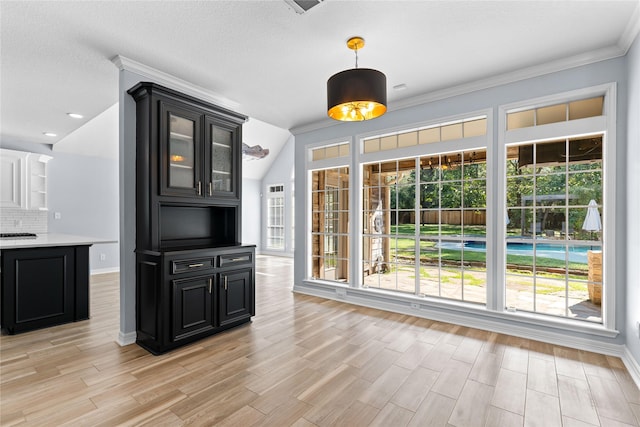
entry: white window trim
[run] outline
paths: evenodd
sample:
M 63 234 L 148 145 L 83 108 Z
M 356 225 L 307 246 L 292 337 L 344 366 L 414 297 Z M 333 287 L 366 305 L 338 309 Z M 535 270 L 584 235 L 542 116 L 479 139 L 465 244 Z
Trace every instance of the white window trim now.
M 284 184 L 277 183 L 267 185 L 266 190 L 267 197 L 266 204 L 267 209 L 266 240 L 265 246 L 266 250 L 270 251 L 279 252 L 284 252 L 286 249 L 286 224 L 285 220 L 286 214 L 286 205 L 285 188 Z M 279 198 L 280 196 L 283 200 L 282 213 L 283 229 L 282 248 L 269 247 L 269 236 L 270 222 L 269 213 L 270 215 L 269 206 L 269 199 L 275 198 Z M 270 192 L 272 187 L 282 187 L 282 191 Z
M 352 152 L 352 163 L 353 177 L 357 182 L 357 186 L 351 187 L 358 189 L 352 196 L 352 211 L 357 218 L 352 218 L 352 229 L 350 235 L 352 243 L 351 253 L 356 255 L 357 259 L 352 262 L 350 287 L 363 290 L 363 292 L 381 292 L 383 296 L 390 293 L 374 288 L 361 288 L 360 277 L 363 270 L 363 257 L 361 241 L 363 203 L 362 196 L 363 180 L 361 170 L 363 164 L 388 161 L 412 157 L 434 155 L 451 151 L 454 146 L 456 151 L 466 151 L 486 147 L 487 157 L 494 156 L 493 129 L 493 109 L 486 109 L 434 119 L 427 121 L 386 129 L 383 133 L 379 131 L 356 135 L 358 150 Z M 364 153 L 364 140 L 369 138 L 400 133 L 433 126 L 441 126 L 453 123 L 481 118 L 486 116 L 487 122 L 487 130 L 485 135 L 449 140 L 379 151 L 371 153 Z M 495 247 L 495 239 L 494 224 L 487 223 L 487 251 L 486 255 L 487 271 L 487 282 L 492 283 L 489 278 L 489 263 L 495 263 L 494 256 L 490 251 L 491 246 Z M 477 304 L 461 301 L 440 302 L 436 300 L 435 305 L 449 306 L 451 304 L 460 304 L 465 307 L 478 307 Z M 486 308 L 494 298 L 494 287 L 486 285 Z M 486 210 L 488 220 L 492 214 L 493 209 L 489 203 L 493 196 L 488 190 Z M 487 168 L 487 189 L 491 188 L 495 173 Z M 421 301 L 429 300 L 433 297 L 420 297 Z M 485 306 L 481 305 L 481 310 L 486 311 Z M 407 294 L 404 298 L 413 297 Z M 419 275 L 416 271 L 416 281 Z
M 616 250 L 615 219 L 616 195 L 615 187 L 616 153 L 616 94 L 617 84 L 613 83 L 605 84 L 499 106 L 498 120 L 497 175 L 497 181 L 491 192 L 497 197 L 496 206 L 504 209 L 506 205 L 505 195 L 506 145 L 517 142 L 540 141 L 584 134 L 603 133 L 605 141 L 603 154 L 604 188 L 603 232 L 606 237 L 603 265 L 604 286 L 602 304 L 602 325 L 595 324 L 596 328 L 580 326 L 583 322 L 569 318 L 563 318 L 558 321 L 559 325 L 566 324 L 568 329 L 575 331 L 585 330 L 602 332 L 606 335 L 616 334 L 616 304 L 615 254 Z M 506 121 L 507 113 L 523 109 L 534 108 L 593 97 L 604 94 L 603 116 L 510 130 L 506 130 Z M 504 272 L 506 267 L 504 242 L 505 238 L 505 215 L 496 215 L 497 223 L 496 237 L 497 241 L 495 254 L 497 259 L 496 272 Z M 497 289 L 501 290 L 497 294 L 496 311 L 504 311 L 505 303 L 505 274 L 499 273 Z M 529 323 L 543 325 L 547 323 L 548 315 L 527 313 L 517 315 L 527 319 Z
M 354 188 L 355 177 L 353 171 L 353 159 L 355 155 L 353 138 L 337 138 L 339 139 L 328 140 L 315 143 L 305 146 L 304 195 L 304 226 L 306 230 L 304 244 L 304 255 L 305 261 L 304 280 L 313 283 L 325 283 L 329 285 L 337 285 L 340 287 L 353 286 L 353 262 L 349 261 L 349 281 L 345 283 L 340 283 L 312 278 L 311 274 L 312 268 L 312 216 L 311 212 L 312 208 L 312 192 L 310 189 L 312 171 L 317 170 L 345 167 L 349 167 L 349 190 Z M 312 159 L 312 151 L 318 148 L 341 144 L 348 143 L 351 155 L 313 161 Z M 347 233 L 349 237 L 349 253 L 353 254 L 356 247 L 356 243 L 353 239 L 354 222 L 352 217 L 354 198 L 352 189 L 349 198 L 349 219 Z
M 304 248 L 305 268 L 303 281 L 294 287 L 296 292 L 349 302 L 374 308 L 378 308 L 514 335 L 532 337 L 538 336 L 543 341 L 560 343 L 578 348 L 593 350 L 597 347 L 602 352 L 614 354 L 609 345 L 574 336 L 567 336 L 562 331 L 612 338 L 620 334 L 615 328 L 615 311 L 603 306 L 603 324 L 577 321 L 523 312 L 509 313 L 495 308 L 504 306 L 503 284 L 496 284 L 501 275 L 498 260 L 504 259 L 504 230 L 501 237 L 496 231 L 504 229 L 505 216 L 492 211 L 504 208 L 504 179 L 499 178 L 504 174 L 504 162 L 498 161 L 504 157 L 506 118 L 506 109 L 531 106 L 533 101 L 549 104 L 581 99 L 600 94 L 605 94 L 604 112 L 606 116 L 607 140 L 605 154 L 609 160 L 605 167 L 615 170 L 616 102 L 616 84 L 612 83 L 593 87 L 505 105 L 498 107 L 498 118 L 494 113 L 494 108 L 432 120 L 413 125 L 409 124 L 385 130 L 389 133 L 480 115 L 487 115 L 487 129 L 486 140 L 487 156 L 496 166 L 487 170 L 487 215 L 490 219 L 487 224 L 487 247 L 493 246 L 493 250 L 487 249 L 487 269 L 493 273 L 487 276 L 487 281 L 496 285 L 488 287 L 486 307 L 461 302 L 443 301 L 408 295 L 390 294 L 374 289 L 362 289 L 358 287 L 362 256 L 360 240 L 362 202 L 360 165 L 376 159 L 370 156 L 376 153 L 362 154 L 362 139 L 382 134 L 381 130 L 309 144 L 306 148 L 303 188 L 308 189 L 311 170 L 348 166 L 350 170 L 350 188 L 354 189 L 350 197 L 350 213 L 349 230 L 351 259 L 358 262 L 351 262 L 349 283 L 327 282 L 310 278 L 311 264 L 311 245 L 310 232 L 305 233 L 303 244 Z M 615 271 L 607 266 L 615 266 L 615 221 L 614 217 L 615 197 L 615 174 L 608 175 L 604 187 L 606 210 L 603 226 L 608 230 L 607 252 L 603 263 L 605 279 L 608 283 L 615 283 Z M 310 149 L 348 141 L 351 141 L 350 156 L 312 162 Z M 304 191 L 304 228 L 311 231 L 311 196 L 309 191 Z M 387 159 L 405 157 L 405 151 L 414 147 L 404 147 L 383 152 Z M 610 285 L 604 289 L 608 304 L 615 304 L 615 289 Z M 434 152 L 447 151 L 437 147 L 439 143 L 418 145 L 422 149 L 429 149 Z M 538 327 L 554 329 L 535 334 Z

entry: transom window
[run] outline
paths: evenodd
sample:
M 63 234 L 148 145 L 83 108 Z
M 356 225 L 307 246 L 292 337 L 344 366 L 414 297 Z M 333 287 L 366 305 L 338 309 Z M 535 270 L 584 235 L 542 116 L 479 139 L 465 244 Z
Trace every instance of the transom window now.
M 363 153 L 370 153 L 418 145 L 471 137 L 486 135 L 487 120 L 485 116 L 449 122 L 396 133 L 363 139 Z
M 554 123 L 598 116 L 603 115 L 604 96 L 598 96 L 598 97 L 534 108 L 518 111 L 511 112 L 507 114 L 507 130 L 537 126 Z
M 347 142 L 343 142 L 345 143 L 334 144 L 321 147 L 315 148 L 311 150 L 311 155 L 312 161 L 322 160 L 327 159 L 332 159 L 336 158 L 349 156 L 350 150 L 350 144 Z

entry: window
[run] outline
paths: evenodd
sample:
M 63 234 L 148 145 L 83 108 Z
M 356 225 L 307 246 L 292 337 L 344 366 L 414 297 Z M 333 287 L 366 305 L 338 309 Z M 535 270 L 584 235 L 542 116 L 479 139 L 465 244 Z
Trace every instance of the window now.
M 538 107 L 519 111 L 515 111 L 507 113 L 507 130 L 536 126 L 598 116 L 603 115 L 603 110 L 604 96 L 599 96 L 594 98 L 584 99 L 571 102 Z
M 363 231 L 362 235 L 363 261 L 363 286 L 434 297 L 445 298 L 485 304 L 486 298 L 486 149 L 479 148 L 468 151 L 458 151 L 363 165 Z
M 311 265 L 311 277 L 330 281 L 347 282 L 349 277 L 349 239 L 348 235 L 349 207 L 349 167 L 339 167 L 322 170 L 311 171 L 312 232 L 311 237 L 312 256 Z
M 506 184 L 507 217 L 506 222 L 506 305 L 508 310 L 519 310 L 600 322 L 601 316 L 602 262 L 602 246 L 603 170 L 602 165 L 603 135 L 592 135 L 539 142 L 506 145 Z
M 363 140 L 363 153 L 369 153 L 390 150 L 418 145 L 486 135 L 486 131 L 487 121 L 486 117 L 478 117 L 423 127 L 413 130 L 404 131 L 387 135 L 371 137 Z
M 284 211 L 285 207 L 284 198 L 284 185 L 273 185 L 268 187 L 267 202 L 267 249 L 278 250 L 283 250 L 285 241 L 284 232 Z
M 295 181 L 292 175 L 291 188 L 291 222 L 290 220 L 291 228 L 290 240 L 291 246 L 291 251 L 295 251 Z
M 615 330 L 615 269 L 607 267 L 607 259 L 615 260 L 612 230 L 614 219 L 610 213 L 615 205 L 615 85 L 610 84 L 501 107 L 500 125 L 502 129 L 499 155 L 502 164 L 498 165 L 502 193 L 497 201 L 504 204 L 504 227 L 500 232 L 502 257 L 498 260 L 502 283 L 498 297 L 500 309 L 510 312 L 529 313 L 568 320 L 567 327 L 575 328 L 587 323 L 603 324 L 607 330 Z
M 312 193 L 307 212 L 312 241 L 307 245 L 308 279 L 343 282 L 359 290 L 352 295 L 392 307 L 456 306 L 455 310 L 488 311 L 487 318 L 498 316 L 523 322 L 606 336 L 615 334 L 615 268 L 610 268 L 615 256 L 614 214 L 615 195 L 615 84 L 611 84 L 499 106 L 498 128 L 493 129 L 491 111 L 470 113 L 468 118 L 455 117 L 420 126 L 359 136 L 359 150 L 343 150 L 349 155 L 333 157 L 311 155 L 318 149 L 347 143 L 312 147 L 307 158 L 308 183 Z M 361 186 L 356 193 L 349 194 L 349 183 Z M 359 166 L 353 170 L 345 166 L 350 164 Z M 356 226 L 349 228 L 350 218 Z
M 345 143 L 347 142 L 337 144 L 324 146 L 317 148 L 312 149 L 311 152 L 312 160 L 315 161 L 327 159 L 331 159 L 341 157 L 349 156 L 349 143 Z

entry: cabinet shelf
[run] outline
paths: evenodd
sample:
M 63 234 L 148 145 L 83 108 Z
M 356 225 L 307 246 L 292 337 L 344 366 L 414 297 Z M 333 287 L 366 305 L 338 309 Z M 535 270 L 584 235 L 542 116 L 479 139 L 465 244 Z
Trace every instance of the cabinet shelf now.
M 211 145 L 219 147 L 224 148 L 231 150 L 232 147 L 230 145 L 221 143 L 213 142 L 212 140 Z
M 171 131 L 173 132 L 170 132 L 170 137 L 172 141 L 175 140 L 175 141 L 186 142 L 193 142 L 194 138 L 193 136 L 186 135 L 175 132 Z
M 41 210 L 47 206 L 46 190 L 47 186 L 47 164 L 51 157 L 41 154 L 4 149 L 0 149 L 0 159 L 4 171 L 0 185 L 1 200 L 0 206 L 28 210 Z
M 193 166 L 177 164 L 172 164 L 174 163 L 170 164 L 170 167 L 182 169 L 193 169 Z

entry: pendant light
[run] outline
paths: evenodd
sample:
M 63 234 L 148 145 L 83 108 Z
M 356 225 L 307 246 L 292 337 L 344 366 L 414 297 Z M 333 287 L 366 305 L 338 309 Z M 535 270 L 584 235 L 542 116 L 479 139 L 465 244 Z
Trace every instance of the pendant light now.
M 347 47 L 355 51 L 356 61 L 355 68 L 343 71 L 333 75 L 327 83 L 328 116 L 338 121 L 360 121 L 376 118 L 384 114 L 387 108 L 386 77 L 382 72 L 372 69 L 358 68 L 358 50 L 364 47 L 364 39 L 360 37 L 352 37 L 347 42 Z

